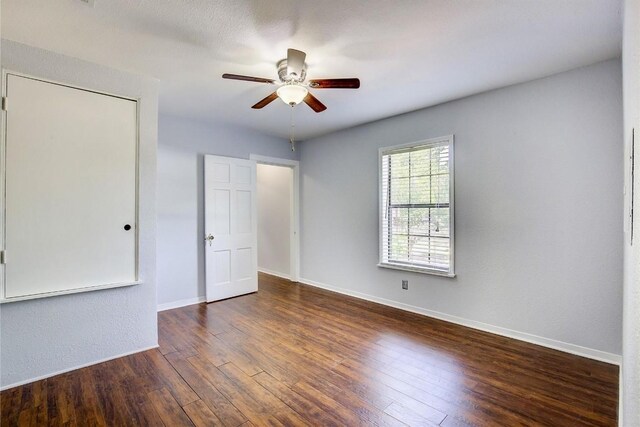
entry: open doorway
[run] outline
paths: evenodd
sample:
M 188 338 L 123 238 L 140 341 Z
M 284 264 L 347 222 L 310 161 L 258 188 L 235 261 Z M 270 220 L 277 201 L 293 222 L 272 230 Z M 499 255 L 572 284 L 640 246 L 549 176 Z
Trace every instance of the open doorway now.
M 298 281 L 299 252 L 298 225 L 299 221 L 298 202 L 298 168 L 300 164 L 296 161 L 251 155 L 251 159 L 257 161 L 257 207 L 258 239 L 258 270 L 262 272 L 285 278 L 294 281 Z

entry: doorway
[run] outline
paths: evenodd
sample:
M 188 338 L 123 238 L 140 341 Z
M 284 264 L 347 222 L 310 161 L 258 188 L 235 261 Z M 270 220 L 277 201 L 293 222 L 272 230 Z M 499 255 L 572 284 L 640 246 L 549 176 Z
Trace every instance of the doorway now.
M 251 160 L 257 161 L 257 193 L 258 271 L 284 278 L 293 281 L 298 281 L 299 261 L 299 249 L 298 226 L 299 222 L 298 193 L 299 165 L 297 161 L 252 155 Z

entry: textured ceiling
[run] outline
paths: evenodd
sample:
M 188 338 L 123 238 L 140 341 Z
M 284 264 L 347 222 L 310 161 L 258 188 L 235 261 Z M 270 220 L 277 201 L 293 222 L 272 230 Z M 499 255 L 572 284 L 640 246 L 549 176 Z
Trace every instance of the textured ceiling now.
M 161 112 L 208 121 L 228 123 L 286 137 L 289 129 L 289 107 L 277 100 L 260 111 L 249 107 L 274 90 L 274 86 L 220 79 L 223 72 L 277 78 L 275 63 L 286 55 L 289 46 L 307 52 L 308 78 L 359 77 L 362 85 L 359 90 L 317 90 L 313 92 L 329 109 L 316 115 L 304 104 L 295 108 L 297 138 L 303 139 L 507 85 L 525 81 L 619 56 L 621 47 L 621 0 L 299 0 L 224 0 L 96 0 L 93 8 L 78 0 L 2 0 L 2 37 L 131 72 L 158 77 L 161 81 Z

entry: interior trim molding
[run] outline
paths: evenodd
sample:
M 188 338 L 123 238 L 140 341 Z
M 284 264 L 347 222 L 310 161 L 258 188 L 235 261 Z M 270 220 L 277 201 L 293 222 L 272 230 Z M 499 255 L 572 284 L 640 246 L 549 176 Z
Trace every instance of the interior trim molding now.
M 184 299 L 162 304 L 158 304 L 157 311 L 159 312 L 171 309 L 183 307 L 185 306 L 197 304 L 205 302 L 206 300 L 205 296 L 200 296 L 194 298 Z
M 279 166 L 292 168 L 293 178 L 291 185 L 291 202 L 290 217 L 291 221 L 290 228 L 290 268 L 291 272 L 289 277 L 284 277 L 289 280 L 297 281 L 300 273 L 300 234 L 299 230 L 300 226 L 300 164 L 299 160 L 294 160 L 265 156 L 255 154 L 251 153 L 249 158 L 258 164 Z
M 259 267 L 257 272 L 263 273 L 281 278 L 292 281 L 292 277 L 288 274 L 282 273 Z
M 8 385 L 0 386 L 0 391 L 2 391 L 15 387 L 27 384 L 76 370 L 91 366 L 105 362 L 123 357 L 157 348 L 160 346 L 156 344 L 156 345 L 132 351 L 123 353 L 102 359 L 101 359 L 76 366 L 40 376 L 10 384 Z
M 362 293 L 353 291 L 304 278 L 300 278 L 299 283 L 327 290 L 395 308 L 479 330 L 507 337 L 576 355 L 620 366 L 623 358 L 619 355 L 539 336 L 468 319 L 439 312 Z
M 619 374 L 619 383 L 618 406 L 618 427 L 624 427 L 624 423 L 623 419 L 624 413 L 623 406 L 624 400 L 623 396 L 624 392 L 623 379 L 624 381 L 623 369 L 623 365 L 624 364 L 620 363 Z

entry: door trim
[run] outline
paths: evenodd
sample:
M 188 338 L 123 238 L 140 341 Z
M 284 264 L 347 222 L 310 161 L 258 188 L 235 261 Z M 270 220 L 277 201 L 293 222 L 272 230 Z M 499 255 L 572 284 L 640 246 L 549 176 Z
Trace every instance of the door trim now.
M 281 166 L 291 168 L 293 172 L 292 188 L 291 195 L 291 210 L 290 214 L 291 218 L 290 235 L 290 267 L 291 265 L 290 278 L 291 281 L 298 282 L 300 275 L 300 234 L 299 230 L 300 218 L 300 201 L 299 192 L 300 186 L 299 161 L 287 159 L 265 156 L 254 154 L 250 154 L 250 160 L 254 160 L 258 164 Z

